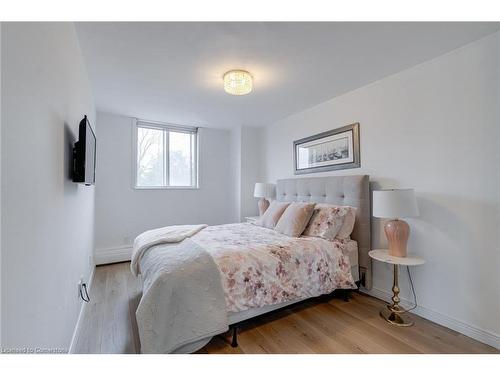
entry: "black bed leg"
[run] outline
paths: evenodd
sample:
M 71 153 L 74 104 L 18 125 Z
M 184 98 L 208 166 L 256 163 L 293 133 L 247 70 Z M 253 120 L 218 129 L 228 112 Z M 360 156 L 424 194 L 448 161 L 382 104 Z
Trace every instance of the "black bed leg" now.
M 351 291 L 349 290 L 344 290 L 343 293 L 343 298 L 345 302 L 349 302 L 351 295 Z
M 233 329 L 232 340 L 231 345 L 233 348 L 238 347 L 237 336 L 237 327 L 233 327 Z
M 344 300 L 345 302 L 349 302 L 349 292 L 345 292 L 344 295 Z

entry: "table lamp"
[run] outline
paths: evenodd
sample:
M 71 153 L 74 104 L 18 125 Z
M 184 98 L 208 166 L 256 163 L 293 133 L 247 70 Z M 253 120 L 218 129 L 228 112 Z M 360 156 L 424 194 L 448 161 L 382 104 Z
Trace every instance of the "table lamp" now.
M 265 211 L 266 211 L 270 204 L 269 200 L 266 198 L 272 198 L 275 193 L 275 185 L 270 183 L 256 183 L 254 190 L 254 197 L 260 198 L 258 205 L 259 211 L 259 215 L 262 216 Z
M 380 218 L 388 218 L 392 219 L 385 224 L 384 229 L 388 240 L 389 248 L 389 255 L 400 257 L 406 257 L 407 253 L 407 243 L 410 231 L 409 225 L 404 220 L 400 220 L 401 216 L 405 218 L 418 216 L 419 212 L 415 196 L 413 189 L 389 189 L 385 190 L 377 190 L 373 191 L 373 216 Z

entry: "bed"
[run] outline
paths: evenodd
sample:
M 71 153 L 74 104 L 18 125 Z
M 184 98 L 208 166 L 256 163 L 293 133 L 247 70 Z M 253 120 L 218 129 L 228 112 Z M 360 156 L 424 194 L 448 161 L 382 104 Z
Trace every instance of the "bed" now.
M 350 239 L 330 241 L 315 237 L 292 238 L 270 229 L 259 227 L 249 223 L 228 224 L 219 226 L 194 226 L 187 229 L 186 239 L 169 244 L 151 241 L 151 245 L 134 263 L 142 270 L 143 296 L 136 313 L 142 353 L 190 353 L 206 345 L 210 339 L 243 321 L 319 295 L 330 293 L 336 289 L 353 289 L 360 284 L 367 288 L 371 288 L 371 265 L 368 253 L 370 246 L 370 208 L 368 175 L 353 176 L 335 176 L 278 180 L 276 200 L 284 202 L 312 202 L 351 206 L 356 208 L 356 220 Z

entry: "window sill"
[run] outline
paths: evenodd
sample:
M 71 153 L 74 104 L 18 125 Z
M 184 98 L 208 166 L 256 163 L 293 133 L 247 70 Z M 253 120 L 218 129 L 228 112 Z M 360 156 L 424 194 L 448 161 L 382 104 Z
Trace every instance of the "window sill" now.
M 201 188 L 198 186 L 194 187 L 186 186 L 185 187 L 179 186 L 163 186 L 153 187 L 155 186 L 147 187 L 137 186 L 133 186 L 134 191 L 135 190 L 198 190 Z

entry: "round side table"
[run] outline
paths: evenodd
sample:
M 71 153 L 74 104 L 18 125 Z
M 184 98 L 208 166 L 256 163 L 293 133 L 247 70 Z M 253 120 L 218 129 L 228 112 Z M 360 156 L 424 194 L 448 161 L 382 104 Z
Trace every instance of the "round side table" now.
M 393 272 L 392 303 L 382 310 L 380 311 L 380 315 L 383 319 L 392 324 L 397 326 L 406 327 L 412 326 L 414 323 L 407 317 L 403 316 L 405 310 L 400 305 L 400 300 L 399 295 L 400 291 L 398 282 L 399 274 L 399 265 L 408 266 L 417 266 L 425 263 L 425 260 L 421 258 L 412 256 L 402 257 L 390 256 L 387 249 L 376 249 L 369 252 L 369 256 L 375 260 L 394 265 Z

